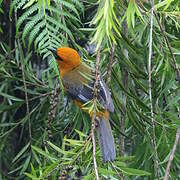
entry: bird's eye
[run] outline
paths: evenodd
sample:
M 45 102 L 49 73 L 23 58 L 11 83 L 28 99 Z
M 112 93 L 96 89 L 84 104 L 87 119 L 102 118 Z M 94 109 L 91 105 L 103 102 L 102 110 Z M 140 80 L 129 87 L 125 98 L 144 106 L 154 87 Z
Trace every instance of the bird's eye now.
M 63 59 L 59 57 L 58 56 L 57 61 L 63 61 Z

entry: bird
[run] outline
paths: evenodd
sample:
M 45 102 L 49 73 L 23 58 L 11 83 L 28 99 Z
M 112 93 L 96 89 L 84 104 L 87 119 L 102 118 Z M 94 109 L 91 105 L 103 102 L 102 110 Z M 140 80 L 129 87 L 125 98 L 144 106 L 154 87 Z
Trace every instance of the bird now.
M 68 47 L 60 47 L 54 50 L 51 49 L 57 62 L 60 75 L 64 88 L 64 89 L 68 96 L 70 96 L 73 100 L 79 107 L 83 109 L 83 104 L 87 103 L 94 99 L 94 94 L 95 72 L 89 65 L 83 63 L 80 56 L 76 50 L 72 48 Z M 114 107 L 110 91 L 103 80 L 100 75 L 98 82 L 97 89 L 97 99 L 100 104 L 102 108 L 96 114 L 97 131 L 100 149 L 103 158 L 103 162 L 114 161 L 116 157 L 115 145 L 113 136 L 112 131 L 109 120 L 109 114 L 114 111 Z M 90 116 L 92 115 L 90 112 Z

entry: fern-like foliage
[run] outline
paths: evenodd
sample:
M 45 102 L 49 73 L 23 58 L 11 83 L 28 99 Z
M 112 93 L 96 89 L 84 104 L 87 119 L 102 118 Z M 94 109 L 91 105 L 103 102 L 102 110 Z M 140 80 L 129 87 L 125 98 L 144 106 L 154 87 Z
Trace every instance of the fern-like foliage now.
M 74 42 L 75 39 L 71 30 L 76 31 L 78 26 L 80 25 L 80 16 L 79 12 L 83 11 L 83 6 L 80 2 L 75 0 L 71 1 L 59 0 L 53 2 L 49 0 L 45 2 L 39 0 L 37 1 L 33 0 L 29 1 L 25 0 L 14 0 L 11 5 L 10 12 L 10 17 L 14 9 L 16 13 L 21 10 L 22 14 L 17 21 L 16 32 L 17 34 L 22 31 L 22 40 L 25 47 L 29 49 L 33 44 L 36 51 L 43 55 L 43 60 L 50 55 L 50 53 L 47 48 L 56 48 L 63 44 L 67 44 L 68 39 Z M 69 23 L 71 26 L 67 27 Z

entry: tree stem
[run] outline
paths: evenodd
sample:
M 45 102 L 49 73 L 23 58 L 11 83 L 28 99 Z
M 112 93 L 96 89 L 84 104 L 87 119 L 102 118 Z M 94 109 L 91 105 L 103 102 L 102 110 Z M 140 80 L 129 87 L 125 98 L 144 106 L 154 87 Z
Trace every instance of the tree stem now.
M 152 93 L 152 84 L 151 77 L 152 79 L 151 75 L 152 73 L 151 69 L 152 53 L 152 39 L 153 25 L 154 9 L 154 0 L 151 1 L 152 3 L 151 15 L 150 20 L 150 33 L 149 44 L 149 48 L 148 65 L 148 80 L 149 92 L 150 108 L 151 114 L 152 130 L 152 144 L 154 148 L 155 152 L 155 167 L 158 180 L 160 180 L 159 171 L 158 155 L 157 151 L 156 136 L 155 131 L 155 127 L 154 114 L 153 110 Z

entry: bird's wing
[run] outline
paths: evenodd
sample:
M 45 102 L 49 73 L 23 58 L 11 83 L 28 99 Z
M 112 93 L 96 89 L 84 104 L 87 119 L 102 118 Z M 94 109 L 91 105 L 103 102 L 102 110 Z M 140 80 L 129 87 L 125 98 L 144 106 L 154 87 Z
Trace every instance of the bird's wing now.
M 63 83 L 68 93 L 72 98 L 77 100 L 83 103 L 85 103 L 93 99 L 94 81 L 95 81 L 92 76 L 89 75 L 89 72 L 81 68 L 82 69 L 76 69 L 71 72 L 67 75 L 63 77 Z M 112 112 L 114 111 L 114 106 L 112 101 L 110 92 L 106 85 L 104 81 L 100 78 L 98 82 L 98 86 L 97 88 L 98 92 L 98 96 L 97 98 L 99 102 L 103 107 L 103 108 L 108 110 Z

